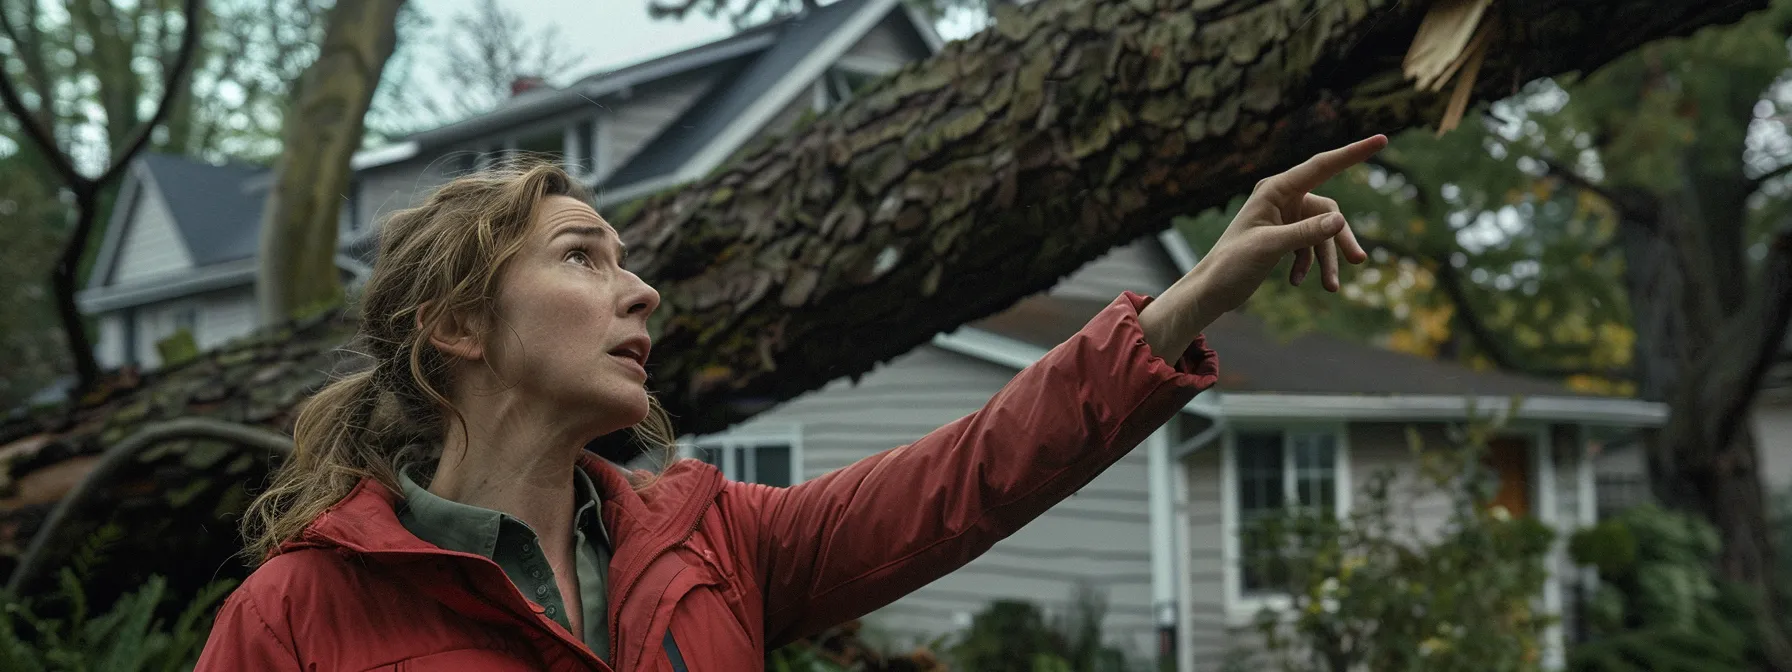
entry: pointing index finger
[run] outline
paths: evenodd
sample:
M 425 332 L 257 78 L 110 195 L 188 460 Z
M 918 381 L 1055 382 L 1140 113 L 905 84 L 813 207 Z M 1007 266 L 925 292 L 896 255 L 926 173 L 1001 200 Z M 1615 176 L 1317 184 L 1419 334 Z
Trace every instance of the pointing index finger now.
M 1302 193 L 1311 192 L 1333 177 L 1350 167 L 1363 162 L 1388 145 L 1386 136 L 1378 134 L 1345 146 L 1315 155 L 1280 175 L 1288 189 Z

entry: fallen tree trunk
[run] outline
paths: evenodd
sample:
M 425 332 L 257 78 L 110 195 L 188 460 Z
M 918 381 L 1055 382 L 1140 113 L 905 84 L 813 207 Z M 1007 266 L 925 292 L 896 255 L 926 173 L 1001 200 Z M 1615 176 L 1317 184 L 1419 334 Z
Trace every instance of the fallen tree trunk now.
M 1167 226 L 1171 217 L 1222 204 L 1260 178 L 1350 138 L 1429 124 L 1443 116 L 1444 94 L 1417 91 L 1403 78 L 1402 61 L 1428 3 L 1382 0 L 1255 2 L 1212 0 L 1042 0 L 925 63 L 912 66 L 804 129 L 751 150 L 717 175 L 642 204 L 622 220 L 637 271 L 662 290 L 652 383 L 687 432 L 712 431 L 837 378 L 858 375 L 946 330 L 993 313 L 1054 282 L 1113 246 Z M 352 321 L 328 315 L 270 332 L 141 381 L 116 377 L 78 403 L 0 424 L 0 460 L 7 460 L 0 511 L 0 571 L 6 569 L 77 466 L 146 422 L 196 415 L 289 429 L 293 408 L 333 370 Z M 1525 0 L 1522 12 L 1506 11 L 1502 43 L 1480 67 L 1475 98 L 1499 98 L 1530 78 L 1596 67 L 1649 40 L 1732 20 L 1766 4 L 1647 0 Z M 205 472 L 217 491 L 254 481 L 262 469 L 243 466 L 220 478 L 206 467 L 184 467 L 189 449 L 172 448 L 145 458 L 145 474 L 122 493 L 179 482 L 181 470 Z M 230 498 L 212 493 L 160 534 L 235 541 Z
M 1107 249 L 1167 226 L 1172 217 L 1220 205 L 1261 178 L 1323 150 L 1370 134 L 1429 124 L 1443 116 L 1444 95 L 1418 92 L 1402 75 L 1402 62 L 1428 4 L 1382 0 L 1272 2 L 1168 1 L 1040 2 L 861 94 L 843 110 L 751 154 L 702 182 L 650 201 L 626 221 L 632 259 L 663 294 L 655 351 L 654 386 L 684 430 L 713 431 L 841 376 L 855 376 L 962 323 L 991 314 L 1050 285 Z M 1481 66 L 1475 97 L 1500 97 L 1536 77 L 1596 67 L 1648 40 L 1739 17 L 1765 3 L 1550 1 L 1490 8 L 1506 35 Z

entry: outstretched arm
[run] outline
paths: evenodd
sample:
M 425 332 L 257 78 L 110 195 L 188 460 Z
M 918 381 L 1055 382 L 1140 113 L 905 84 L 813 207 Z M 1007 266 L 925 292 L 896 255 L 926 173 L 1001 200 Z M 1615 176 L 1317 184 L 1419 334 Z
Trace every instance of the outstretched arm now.
M 965 564 L 1082 487 L 1132 449 L 1217 378 L 1217 358 L 1198 334 L 1222 313 L 1242 305 L 1283 254 L 1298 254 L 1292 282 L 1301 282 L 1316 256 L 1328 290 L 1336 291 L 1338 246 L 1352 263 L 1366 258 L 1331 201 L 1307 193 L 1334 174 L 1378 151 L 1387 141 L 1379 136 L 1316 157 L 1290 171 L 1263 181 L 1209 255 L 1155 301 L 1129 293 L 1110 304 L 1078 333 L 1017 375 L 980 410 L 933 432 L 914 443 L 874 455 L 814 480 L 786 489 L 731 482 L 722 501 L 764 595 L 766 646 L 773 647 L 879 608 Z

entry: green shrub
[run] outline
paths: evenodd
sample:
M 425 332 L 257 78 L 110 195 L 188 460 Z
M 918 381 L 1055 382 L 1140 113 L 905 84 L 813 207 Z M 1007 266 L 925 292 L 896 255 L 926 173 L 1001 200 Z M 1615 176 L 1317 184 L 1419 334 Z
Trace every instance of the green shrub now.
M 1383 470 L 1370 478 L 1345 518 L 1328 511 L 1294 511 L 1263 521 L 1256 532 L 1270 541 L 1261 560 L 1277 570 L 1265 574 L 1281 578 L 1277 591 L 1288 599 L 1287 609 L 1264 609 L 1255 621 L 1271 660 L 1285 670 L 1323 670 L 1330 672 L 1365 669 L 1390 672 L 1421 670 L 1495 672 L 1539 669 L 1543 633 L 1554 621 L 1553 615 L 1536 613 L 1532 607 L 1549 576 L 1544 560 L 1555 534 L 1548 527 L 1529 517 L 1514 518 L 1489 504 L 1492 490 L 1481 462 L 1487 435 L 1497 427 L 1475 424 L 1454 436 L 1450 447 L 1427 449 L 1414 431 L 1408 434 L 1419 477 L 1416 484 L 1399 483 L 1394 470 Z M 1449 516 L 1439 530 L 1422 530 L 1393 495 L 1446 497 L 1451 504 Z
M 1600 584 L 1583 612 L 1589 639 L 1569 649 L 1568 668 L 1574 672 L 1616 672 L 1632 670 L 1660 670 L 1666 672 L 1719 672 L 1754 668 L 1759 661 L 1753 634 L 1756 610 L 1744 593 L 1716 578 L 1713 567 L 1722 542 L 1713 527 L 1690 515 L 1642 505 L 1576 534 L 1569 547 L 1576 562 L 1599 569 Z
M 90 615 L 83 584 L 98 563 L 104 548 L 121 536 L 117 526 L 105 526 L 77 552 L 70 566 L 59 570 L 59 589 L 48 605 L 58 616 L 40 615 L 32 600 L 0 595 L 0 670 L 11 672 L 40 672 L 50 670 L 78 672 L 176 672 L 193 668 L 210 629 L 211 610 L 235 584 L 232 580 L 209 583 L 168 623 L 157 614 L 170 602 L 163 577 L 153 576 L 137 590 L 121 596 L 105 613 Z

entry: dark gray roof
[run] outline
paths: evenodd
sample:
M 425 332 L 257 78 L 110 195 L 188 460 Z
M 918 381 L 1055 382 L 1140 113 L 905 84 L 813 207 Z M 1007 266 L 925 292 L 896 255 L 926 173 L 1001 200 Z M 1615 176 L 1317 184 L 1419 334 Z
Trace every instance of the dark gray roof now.
M 636 158 L 607 179 L 609 185 L 623 186 L 669 174 L 684 166 L 692 157 L 710 145 L 726 126 L 738 117 L 769 88 L 843 25 L 867 0 L 841 0 L 777 22 L 764 29 L 777 32 L 775 42 L 699 100 L 636 154 Z
M 177 227 L 197 268 L 252 257 L 257 254 L 263 203 L 263 195 L 247 193 L 244 187 L 246 179 L 262 174 L 266 169 L 258 166 L 237 163 L 214 165 L 189 158 L 165 154 L 147 153 L 140 158 L 163 196 Z
M 1464 366 L 1355 343 L 1318 333 L 1307 333 L 1285 342 L 1270 333 L 1259 318 L 1236 312 L 1224 315 L 1204 332 L 1209 345 L 1219 355 L 1220 389 L 1233 392 L 1270 392 L 1296 394 L 1518 395 L 1564 397 L 1587 396 L 1551 381 L 1494 371 L 1479 371 Z M 1025 299 L 1006 311 L 969 325 L 1047 349 L 1069 338 L 1110 302 L 1053 296 L 1041 294 Z

